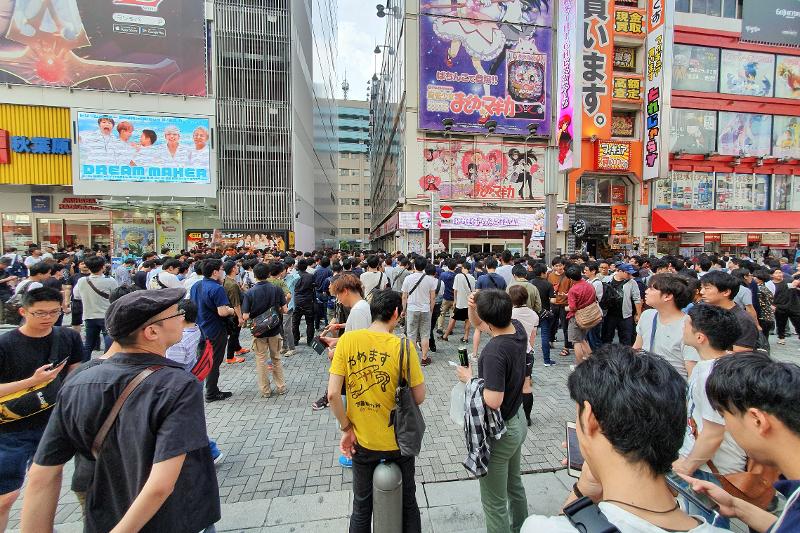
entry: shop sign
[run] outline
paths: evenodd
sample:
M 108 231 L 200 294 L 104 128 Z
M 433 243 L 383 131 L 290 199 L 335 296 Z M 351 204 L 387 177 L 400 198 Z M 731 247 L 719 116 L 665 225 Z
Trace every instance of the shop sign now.
M 601 138 L 609 138 L 611 121 L 611 88 L 613 46 L 612 41 L 614 6 L 610 0 L 590 0 L 584 2 L 582 22 L 583 37 L 582 63 L 583 69 L 582 78 L 583 134 L 584 138 L 595 135 Z
M 762 233 L 760 241 L 763 246 L 789 246 L 790 240 L 790 233 Z
M 633 137 L 635 132 L 635 114 L 622 112 L 614 112 L 612 115 L 612 122 L 611 131 L 612 137 Z
M 635 71 L 636 65 L 636 49 L 627 47 L 615 47 L 614 52 L 614 70 Z
M 681 236 L 681 246 L 694 246 L 703 247 L 705 240 L 704 233 L 682 233 Z
M 158 249 L 169 248 L 172 252 L 176 252 L 182 248 L 181 235 L 182 215 L 180 211 L 166 211 L 156 213 L 156 222 Z
M 582 115 L 579 92 L 581 73 L 581 63 L 578 62 L 577 57 L 579 47 L 578 14 L 584 11 L 583 0 L 564 0 L 559 3 L 559 11 L 558 15 L 559 29 L 557 36 L 558 78 L 558 113 L 559 171 L 568 171 L 581 166 L 581 150 L 576 148 L 579 144 L 574 142 L 576 135 L 580 138 L 582 130 Z
M 611 203 L 625 203 L 626 191 L 626 185 L 612 185 L 611 190 Z
M 628 222 L 628 209 L 626 205 L 611 206 L 611 235 L 620 235 L 627 234 Z
M 675 242 L 680 242 L 682 234 L 676 233 L 668 233 L 664 234 L 658 234 L 658 241 Z
M 644 25 L 645 15 L 644 10 L 637 9 L 621 8 L 618 6 L 614 15 L 614 30 L 615 34 L 620 35 L 643 38 L 645 34 L 644 29 Z
M 444 230 L 529 230 L 544 234 L 545 214 L 544 210 L 540 210 L 533 213 L 454 213 L 450 219 L 440 219 L 440 227 Z M 430 218 L 428 212 L 412 212 L 399 212 L 399 228 L 406 230 L 422 230 L 430 227 Z
M 220 248 L 225 248 L 231 246 L 238 248 L 242 247 L 256 249 L 262 249 L 266 250 L 276 248 L 281 251 L 285 251 L 287 237 L 285 231 L 281 230 L 266 229 L 260 230 L 220 230 L 218 229 L 213 231 L 212 244 Z
M 195 230 L 186 230 L 186 244 L 188 249 L 194 248 L 201 244 L 205 247 L 210 247 L 212 242 L 213 234 L 214 230 L 210 229 L 195 229 Z
M 0 164 L 10 164 L 10 145 L 8 131 L 0 129 Z
M 717 233 L 705 233 L 704 241 L 707 243 L 720 242 L 721 240 L 721 234 Z
M 642 77 L 630 75 L 615 75 L 613 79 L 613 89 L 612 94 L 614 99 L 634 101 L 640 101 L 642 92 L 643 84 Z
M 52 197 L 49 195 L 31 195 L 31 211 L 35 213 L 50 213 L 52 209 Z
M 757 233 L 748 233 L 747 235 L 747 239 L 748 243 L 755 242 L 759 242 L 761 239 L 761 234 Z
M 63 211 L 101 211 L 102 207 L 98 203 L 96 198 L 88 197 L 63 197 L 58 204 L 58 210 Z
M 646 109 L 644 157 L 644 168 L 643 179 L 647 181 L 666 174 L 666 158 L 663 153 L 666 148 L 664 141 L 668 138 L 669 128 L 667 122 L 669 114 L 669 102 L 671 74 L 672 32 L 667 18 L 672 16 L 673 0 L 648 0 L 648 30 L 646 40 L 646 58 L 645 103 Z
M 71 155 L 71 140 L 67 138 L 35 137 L 19 136 L 11 136 L 10 139 L 11 150 L 16 153 L 42 154 L 63 155 Z
M 629 170 L 631 153 L 630 144 L 622 142 L 596 142 L 597 150 L 596 166 L 597 170 L 605 170 L 624 171 Z
M 720 241 L 721 245 L 736 246 L 747 246 L 747 233 L 725 233 L 721 235 L 721 239 Z

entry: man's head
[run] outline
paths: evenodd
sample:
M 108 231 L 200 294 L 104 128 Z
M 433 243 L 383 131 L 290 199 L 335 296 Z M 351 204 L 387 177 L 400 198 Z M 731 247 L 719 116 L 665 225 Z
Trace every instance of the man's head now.
M 375 255 L 370 255 L 367 259 L 367 264 L 368 268 L 374 270 L 378 269 L 378 268 L 380 264 L 380 259 Z
M 704 302 L 714 305 L 722 305 L 733 300 L 739 290 L 740 283 L 733 275 L 720 271 L 710 271 L 701 278 L 701 295 Z
M 297 261 L 296 270 L 300 272 L 304 272 L 307 270 L 308 266 L 308 260 L 304 259 L 299 259 L 301 260 Z
M 421 256 L 417 256 L 414 260 L 414 269 L 418 272 L 423 272 L 427 263 L 427 259 L 426 258 Z
M 577 405 L 577 433 L 581 451 L 586 461 L 602 484 L 603 476 L 618 475 L 606 467 L 615 456 L 653 476 L 664 474 L 670 470 L 683 441 L 687 415 L 686 402 L 686 383 L 673 367 L 661 357 L 644 352 L 635 352 L 629 347 L 619 344 L 606 344 L 599 348 L 570 374 L 568 381 L 570 396 Z
M 597 276 L 599 269 L 599 263 L 595 261 L 591 261 L 584 264 L 584 274 L 587 278 L 591 279 Z
M 132 134 L 134 130 L 133 126 L 130 122 L 126 121 L 121 121 L 117 126 L 117 130 L 119 137 L 122 141 L 128 141 Z
M 619 262 L 614 266 L 616 267 L 614 277 L 618 280 L 628 280 L 637 274 L 637 271 L 631 264 L 623 262 Z
M 784 279 L 784 275 L 783 271 L 779 268 L 777 268 L 772 271 L 771 278 L 774 283 L 779 283 L 783 281 Z
M 22 295 L 22 306 L 20 310 L 20 314 L 25 320 L 26 326 L 36 330 L 47 330 L 53 326 L 61 315 L 62 311 L 62 296 L 60 291 L 49 287 L 40 287 L 26 292 Z
M 253 274 L 258 281 L 263 281 L 267 280 L 270 274 L 270 268 L 268 264 L 262 262 L 257 264 L 252 267 Z
M 532 273 L 536 278 L 542 278 L 546 277 L 547 273 L 547 268 L 544 263 L 536 263 L 532 268 Z
M 796 364 L 775 361 L 765 354 L 757 353 L 726 355 L 717 360 L 706 384 L 706 391 L 712 407 L 723 415 L 726 429 L 751 458 L 762 463 L 777 466 L 774 458 L 781 451 L 790 448 L 796 449 L 800 433 L 800 368 Z
M 511 264 L 513 259 L 513 254 L 508 250 L 504 250 L 502 254 L 501 255 L 501 261 L 505 264 Z
M 515 279 L 520 280 L 525 280 L 527 275 L 527 269 L 524 264 L 517 264 L 512 267 L 512 275 Z
M 125 349 L 149 351 L 161 355 L 165 353 L 167 348 L 180 341 L 183 327 L 183 311 L 179 311 L 178 304 L 184 298 L 185 290 L 181 288 L 172 289 L 135 291 L 120 298 L 111 304 L 106 314 L 106 326 L 109 336 Z
M 393 329 L 396 324 L 402 309 L 402 296 L 399 292 L 391 290 L 383 290 L 374 292 L 370 304 L 370 309 L 372 321 L 386 323 Z M 351 277 L 354 276 L 344 275 L 339 279 Z
M 609 261 L 602 260 L 598 262 L 598 271 L 601 276 L 607 276 L 609 272 L 610 266 L 608 262 Z
M 223 270 L 225 275 L 229 277 L 234 277 L 238 274 L 239 270 L 238 264 L 234 261 L 226 261 L 223 265 Z
M 678 309 L 682 309 L 688 305 L 692 300 L 692 295 L 688 286 L 686 279 L 678 275 L 665 273 L 652 275 L 645 293 L 645 303 L 651 307 L 658 309 L 663 307 L 672 305 Z
M 209 139 L 209 134 L 205 127 L 197 127 L 193 132 L 193 141 L 195 145 L 195 149 L 198 150 L 205 148 Z
M 344 305 L 351 308 L 356 303 L 364 297 L 363 291 L 363 287 L 359 279 L 355 275 L 349 274 L 338 276 L 330 285 L 329 293 L 334 296 Z M 373 293 L 373 300 L 376 293 L 381 292 L 380 290 Z
M 566 268 L 565 272 L 565 276 L 569 279 L 575 281 L 580 281 L 582 278 L 582 270 L 583 270 L 581 266 L 577 264 L 572 264 Z
M 733 312 L 717 306 L 702 303 L 692 307 L 688 312 L 688 317 L 684 323 L 683 339 L 685 344 L 700 350 L 707 346 L 718 352 L 732 349 L 733 345 L 741 335 L 741 328 Z
M 172 145 L 177 144 L 180 140 L 180 129 L 173 125 L 171 125 L 164 128 L 164 133 L 167 144 Z
M 12 262 L 12 259 L 8 257 L 0 257 L 0 271 L 4 270 L 10 266 Z
M 29 275 L 32 280 L 38 281 L 42 281 L 50 277 L 52 269 L 52 265 L 43 261 L 32 265 L 29 269 Z
M 191 299 L 187 298 L 183 298 L 178 304 L 178 312 L 184 312 L 183 321 L 186 324 L 191 324 L 196 323 L 198 311 L 197 306 Z
M 552 262 L 553 272 L 559 276 L 563 274 L 565 269 L 565 265 L 564 261 L 559 258 L 555 258 Z
M 96 274 L 100 273 L 103 269 L 105 265 L 105 259 L 101 256 L 96 255 L 86 258 L 85 264 L 88 269 L 92 274 Z
M 162 266 L 162 270 L 176 275 L 179 271 L 182 265 L 181 261 L 174 259 L 169 259 L 164 262 Z
M 222 267 L 222 261 L 218 259 L 207 259 L 203 261 L 202 269 L 202 273 L 205 278 L 212 279 L 216 280 L 219 279 L 220 271 Z
M 499 329 L 508 327 L 511 321 L 513 305 L 511 299 L 508 294 L 504 291 L 496 289 L 483 289 L 475 295 L 475 302 L 479 318 L 490 326 L 490 328 Z

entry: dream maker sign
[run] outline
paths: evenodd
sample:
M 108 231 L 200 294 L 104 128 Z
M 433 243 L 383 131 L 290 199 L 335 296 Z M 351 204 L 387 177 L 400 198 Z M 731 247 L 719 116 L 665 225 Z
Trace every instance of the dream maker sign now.
M 518 230 L 535 231 L 543 234 L 545 221 L 545 210 L 539 210 L 533 213 L 454 213 L 450 219 L 440 219 L 440 227 L 444 230 L 491 230 L 495 229 L 508 230 Z M 399 229 L 414 230 L 426 229 L 430 227 L 430 217 L 428 212 L 399 212 Z

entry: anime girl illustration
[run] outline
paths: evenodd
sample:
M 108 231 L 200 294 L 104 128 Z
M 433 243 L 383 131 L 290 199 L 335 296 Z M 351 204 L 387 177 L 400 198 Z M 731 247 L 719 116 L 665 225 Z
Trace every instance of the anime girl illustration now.
M 538 159 L 533 150 L 529 150 L 523 154 L 516 148 L 511 148 L 508 153 L 508 158 L 511 163 L 510 168 L 511 171 L 508 177 L 509 181 L 514 184 L 519 184 L 518 197 L 525 200 L 524 192 L 526 183 L 528 187 L 528 199 L 532 200 L 534 198 L 532 190 L 533 179 L 533 175 L 539 170 Z
M 776 87 L 776 97 L 785 97 L 800 98 L 800 62 L 794 65 L 790 63 L 788 58 L 782 60 L 777 64 L 776 77 L 780 80 L 785 80 L 785 86 Z
M 569 132 L 569 128 L 571 124 L 571 115 L 565 115 L 559 120 L 558 127 L 558 144 L 559 150 L 558 161 L 561 166 L 568 167 L 572 165 L 573 136 Z
M 738 73 L 727 73 L 727 83 L 728 89 L 731 93 L 758 96 L 766 96 L 771 95 L 772 84 L 766 74 L 758 76 L 759 63 L 752 61 L 744 64 Z

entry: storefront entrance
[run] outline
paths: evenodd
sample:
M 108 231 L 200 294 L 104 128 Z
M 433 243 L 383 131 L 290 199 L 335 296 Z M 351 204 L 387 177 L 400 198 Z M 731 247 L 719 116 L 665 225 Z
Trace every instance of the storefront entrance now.
M 88 248 L 95 245 L 104 246 L 110 246 L 111 240 L 111 220 L 84 215 L 59 216 L 50 214 L 41 217 L 31 214 L 23 214 L 3 213 L 2 218 L 2 242 L 3 248 L 15 247 L 21 249 L 34 243 L 59 247 L 63 247 L 83 245 Z
M 477 253 L 487 254 L 492 253 L 498 254 L 506 250 L 524 255 L 524 243 L 522 239 L 485 239 L 481 240 L 473 239 L 458 239 L 453 237 L 449 246 L 451 255 L 457 253 L 463 255 Z

